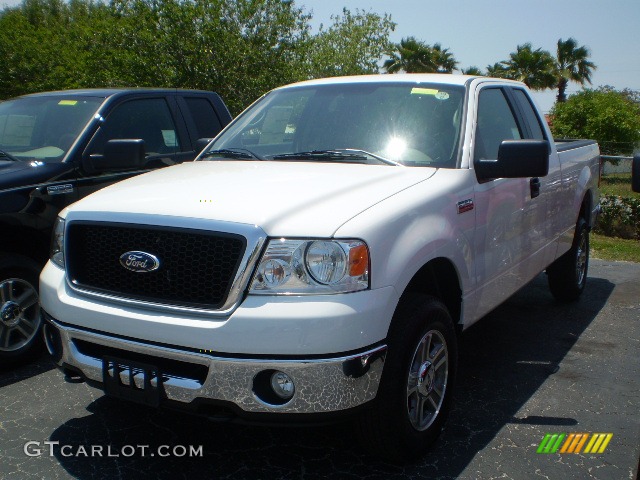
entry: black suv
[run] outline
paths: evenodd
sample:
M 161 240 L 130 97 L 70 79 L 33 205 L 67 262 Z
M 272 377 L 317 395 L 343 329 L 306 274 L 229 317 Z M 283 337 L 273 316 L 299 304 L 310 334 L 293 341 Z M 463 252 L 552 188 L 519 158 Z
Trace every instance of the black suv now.
M 168 89 L 89 89 L 42 93 L 13 98 L 0 103 L 0 363 L 25 358 L 41 346 L 38 282 L 39 272 L 47 261 L 52 227 L 59 211 L 71 203 L 105 186 L 151 169 L 193 160 L 212 138 L 231 121 L 230 113 L 219 96 L 214 92 Z

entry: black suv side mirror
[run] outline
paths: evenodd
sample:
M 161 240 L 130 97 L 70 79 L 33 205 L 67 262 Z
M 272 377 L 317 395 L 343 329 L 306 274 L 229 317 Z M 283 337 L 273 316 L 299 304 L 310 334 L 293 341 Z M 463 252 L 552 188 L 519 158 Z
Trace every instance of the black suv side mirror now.
M 94 173 L 114 171 L 143 169 L 146 164 L 144 139 L 113 139 L 108 141 L 105 145 L 103 154 L 91 154 L 88 159 L 83 159 L 83 165 L 87 171 Z
M 496 178 L 515 178 L 538 177 L 547 176 L 549 167 L 549 145 L 547 141 L 543 140 L 506 140 L 501 143 L 499 147 L 497 160 L 478 160 L 474 162 L 474 166 L 478 180 L 484 180 Z
M 195 148 L 197 153 L 198 152 L 202 152 L 213 139 L 214 138 L 199 138 L 196 142 Z
M 640 193 L 640 154 L 636 154 L 632 161 L 632 191 Z

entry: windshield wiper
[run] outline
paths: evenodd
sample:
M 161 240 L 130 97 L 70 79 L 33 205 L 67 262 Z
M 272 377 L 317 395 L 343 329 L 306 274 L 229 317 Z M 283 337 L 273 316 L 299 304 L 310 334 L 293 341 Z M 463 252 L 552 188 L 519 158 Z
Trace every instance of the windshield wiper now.
M 7 158 L 10 160 L 15 161 L 19 161 L 19 159 L 12 155 L 7 152 L 0 150 L 0 158 Z
M 301 160 L 331 160 L 364 161 L 372 159 L 386 164 L 398 166 L 400 164 L 396 162 L 363 150 L 355 149 L 346 149 L 315 150 L 275 155 L 271 159 L 276 160 L 298 159 Z
M 245 149 L 235 148 L 229 148 L 225 149 L 212 150 L 208 151 L 200 158 L 202 159 L 213 158 L 225 158 L 245 160 L 262 160 L 264 159 L 250 151 Z

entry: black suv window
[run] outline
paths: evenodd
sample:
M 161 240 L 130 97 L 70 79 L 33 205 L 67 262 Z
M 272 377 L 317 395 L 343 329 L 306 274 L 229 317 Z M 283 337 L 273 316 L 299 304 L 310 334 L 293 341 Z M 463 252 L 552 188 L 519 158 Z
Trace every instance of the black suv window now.
M 217 116 L 214 108 L 207 98 L 195 97 L 185 97 L 184 99 L 190 114 L 195 123 L 196 132 L 197 138 L 193 140 L 204 138 L 213 138 L 219 133 L 222 128 L 220 121 Z
M 88 154 L 102 154 L 107 141 L 113 139 L 143 139 L 147 156 L 154 157 L 174 154 L 180 150 L 180 145 L 175 125 L 167 102 L 161 98 L 153 98 L 151 99 L 139 99 L 128 101 L 116 107 L 112 113 L 108 116 L 92 141 L 87 151 Z

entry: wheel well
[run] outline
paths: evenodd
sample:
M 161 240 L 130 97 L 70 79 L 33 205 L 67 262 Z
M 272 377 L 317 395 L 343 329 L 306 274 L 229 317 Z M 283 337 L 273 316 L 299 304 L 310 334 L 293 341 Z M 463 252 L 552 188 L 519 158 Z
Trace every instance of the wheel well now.
M 430 261 L 421 268 L 414 276 L 405 290 L 405 293 L 409 292 L 426 294 L 434 296 L 440 299 L 446 306 L 455 324 L 458 325 L 461 319 L 461 297 L 462 293 L 456 269 L 450 260 L 443 258 L 438 258 Z
M 13 225 L 0 224 L 0 228 L 8 234 L 0 236 L 0 253 L 14 253 L 23 255 L 39 263 L 44 264 L 48 258 L 49 240 L 46 235 L 37 230 Z

